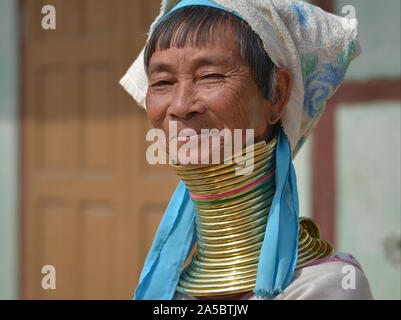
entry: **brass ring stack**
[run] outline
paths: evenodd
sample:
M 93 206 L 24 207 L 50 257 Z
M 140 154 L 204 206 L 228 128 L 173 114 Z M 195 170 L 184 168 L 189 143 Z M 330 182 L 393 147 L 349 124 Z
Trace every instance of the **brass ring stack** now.
M 318 228 L 316 224 L 309 218 L 301 217 L 299 220 L 299 226 L 298 249 L 298 254 L 297 267 L 301 266 L 317 259 L 330 256 L 333 252 L 333 248 L 327 241 L 320 239 L 320 233 Z
M 182 293 L 194 296 L 207 296 L 222 295 L 250 291 L 255 287 L 260 250 L 264 239 L 268 215 L 275 191 L 275 151 L 277 136 L 275 136 L 267 143 L 263 141 L 245 149 L 240 153 L 233 156 L 231 163 L 225 163 L 202 168 L 189 168 L 173 165 L 178 174 L 189 190 L 196 210 L 197 240 L 197 251 L 193 256 L 191 262 L 182 273 L 177 290 Z M 317 226 L 309 219 L 302 218 L 300 222 L 299 235 L 299 258 L 297 266 L 323 256 L 327 256 L 333 250 L 329 244 L 319 239 L 319 232 Z M 247 169 L 251 159 L 252 169 L 248 175 L 238 175 L 236 170 Z
M 190 264 L 182 274 L 177 290 L 184 293 L 197 296 L 227 294 L 252 290 L 255 284 L 260 250 L 264 237 L 268 214 L 275 190 L 274 170 L 275 166 L 275 148 L 277 139 L 276 135 L 268 144 L 263 141 L 245 149 L 240 154 L 234 155 L 231 163 L 225 163 L 204 168 L 186 168 L 178 166 L 174 167 L 191 194 L 196 209 L 197 235 L 197 251 Z M 237 175 L 238 170 L 251 165 L 254 166 L 248 175 Z

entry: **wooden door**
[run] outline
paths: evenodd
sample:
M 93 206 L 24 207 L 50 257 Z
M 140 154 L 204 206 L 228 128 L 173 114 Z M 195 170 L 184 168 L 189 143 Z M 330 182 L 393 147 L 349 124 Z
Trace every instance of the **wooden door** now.
M 158 13 L 160 0 L 21 0 L 21 50 L 22 56 L 21 81 L 22 85 L 21 174 L 21 299 L 131 299 L 145 258 L 160 219 L 178 180 L 171 168 L 150 166 L 146 163 L 145 152 L 148 145 L 144 138 L 149 127 L 146 115 L 120 87 L 118 81 L 144 45 L 149 24 Z M 56 30 L 45 30 L 40 26 L 43 16 L 41 12 L 43 5 L 53 5 L 56 9 Z M 56 289 L 43 289 L 41 283 L 44 276 L 41 272 L 44 265 L 53 265 L 56 271 Z

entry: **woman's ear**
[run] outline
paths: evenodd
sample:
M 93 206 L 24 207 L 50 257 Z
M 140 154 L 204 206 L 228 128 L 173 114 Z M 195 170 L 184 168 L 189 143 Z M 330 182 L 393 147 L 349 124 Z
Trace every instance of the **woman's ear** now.
M 268 123 L 271 125 L 278 123 L 284 113 L 285 108 L 290 98 L 292 86 L 292 77 L 291 73 L 288 68 L 284 67 L 280 67 L 276 72 L 276 81 L 274 81 L 275 85 L 275 101 L 271 101 L 269 104 L 269 114 Z

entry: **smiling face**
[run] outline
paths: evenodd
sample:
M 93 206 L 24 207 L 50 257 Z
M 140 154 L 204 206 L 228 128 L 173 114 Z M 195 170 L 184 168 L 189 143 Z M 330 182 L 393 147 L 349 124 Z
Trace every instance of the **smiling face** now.
M 246 142 L 245 137 L 246 129 L 254 129 L 254 141 L 268 140 L 272 132 L 272 126 L 271 116 L 276 107 L 263 97 L 250 70 L 244 63 L 230 30 L 221 26 L 214 31 L 220 35 L 207 45 L 199 47 L 189 45 L 179 48 L 173 46 L 165 50 L 156 49 L 150 59 L 148 71 L 149 86 L 146 99 L 147 111 L 148 116 L 153 126 L 164 131 L 168 142 L 177 142 L 178 149 L 190 139 L 179 139 L 169 134 L 169 121 L 176 121 L 178 132 L 185 129 L 194 129 L 198 135 L 204 129 L 230 130 L 239 129 L 243 130 L 242 147 Z M 224 160 L 224 141 L 222 137 L 219 143 L 221 152 L 220 161 Z M 208 156 L 211 165 L 212 154 Z

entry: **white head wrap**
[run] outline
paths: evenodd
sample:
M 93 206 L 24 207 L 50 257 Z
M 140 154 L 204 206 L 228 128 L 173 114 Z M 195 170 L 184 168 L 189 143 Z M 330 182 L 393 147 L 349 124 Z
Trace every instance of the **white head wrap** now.
M 285 133 L 289 141 L 293 158 L 315 127 L 324 109 L 326 101 L 331 97 L 344 79 L 350 61 L 359 55 L 360 49 L 357 39 L 357 21 L 333 15 L 324 11 L 317 7 L 299 0 L 212 0 L 217 4 L 229 11 L 233 11 L 240 15 L 261 38 L 266 51 L 274 63 L 278 66 L 286 66 L 292 74 L 293 82 L 291 96 L 281 121 Z M 144 49 L 120 81 L 120 83 L 142 108 L 146 108 L 145 102 L 148 86 L 148 81 L 144 66 Z M 162 0 L 160 14 L 150 28 L 149 37 L 159 22 L 179 1 L 175 0 Z

